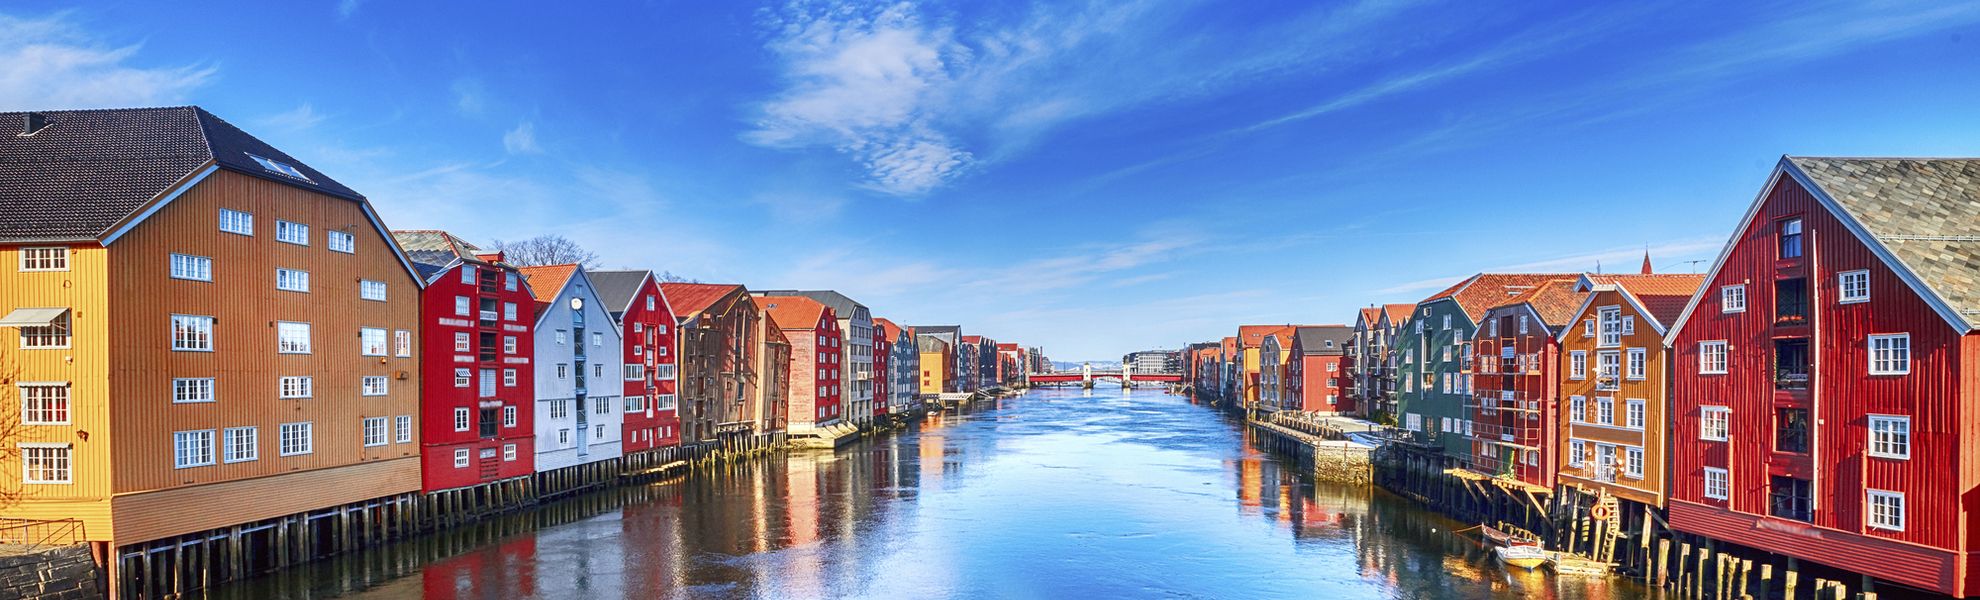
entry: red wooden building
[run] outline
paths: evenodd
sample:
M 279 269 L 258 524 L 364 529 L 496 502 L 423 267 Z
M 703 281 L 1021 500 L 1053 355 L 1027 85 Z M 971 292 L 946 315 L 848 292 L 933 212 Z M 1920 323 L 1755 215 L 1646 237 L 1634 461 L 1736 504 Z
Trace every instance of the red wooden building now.
M 1980 486 L 1980 456 L 1964 451 L 1980 437 L 1980 266 L 1974 259 L 1980 239 L 1980 160 L 1782 158 L 1665 342 L 1674 354 L 1670 521 L 1674 528 L 1956 596 L 1980 595 L 1980 572 L 1976 572 L 1975 486 Z
M 1354 362 L 1346 353 L 1354 334 L 1353 327 L 1341 325 L 1298 327 L 1294 331 L 1287 365 L 1286 392 L 1283 402 L 1285 409 L 1307 411 L 1353 413 L 1353 403 L 1347 391 L 1352 388 L 1352 380 L 1347 376 Z
M 591 271 L 587 273 L 597 293 L 621 328 L 625 369 L 623 397 L 625 402 L 622 442 L 624 453 L 674 446 L 680 443 L 680 426 L 676 388 L 678 347 L 675 343 L 673 311 L 653 274 L 646 270 Z
M 1459 362 L 1468 374 L 1450 379 L 1443 392 L 1467 394 L 1463 422 L 1454 424 L 1470 440 L 1471 452 L 1466 456 L 1465 467 L 1472 472 L 1495 477 L 1507 477 L 1534 486 L 1528 490 L 1539 494 L 1552 493 L 1557 472 L 1556 455 L 1560 380 L 1560 347 L 1556 335 L 1570 325 L 1587 294 L 1574 291 L 1575 279 L 1562 278 L 1543 282 L 1485 311 L 1469 344 L 1448 347 L 1442 355 L 1427 359 Z
M 872 342 L 872 367 L 869 374 L 872 382 L 872 415 L 879 416 L 889 414 L 892 402 L 889 401 L 892 387 L 889 368 L 892 358 L 892 340 L 888 336 L 886 330 L 878 325 L 876 319 L 876 325 L 871 328 Z
M 788 425 L 792 431 L 803 431 L 837 423 L 843 415 L 842 343 L 841 332 L 836 314 L 829 306 L 805 296 L 759 296 L 755 300 L 762 304 L 764 312 L 779 324 L 790 345 L 790 396 L 788 402 Z
M 396 231 L 393 235 L 427 282 L 421 296 L 422 359 L 421 424 L 423 490 L 433 491 L 472 486 L 534 473 L 534 387 L 532 360 L 534 353 L 534 298 L 515 267 L 503 261 L 501 253 L 483 250 L 443 231 Z

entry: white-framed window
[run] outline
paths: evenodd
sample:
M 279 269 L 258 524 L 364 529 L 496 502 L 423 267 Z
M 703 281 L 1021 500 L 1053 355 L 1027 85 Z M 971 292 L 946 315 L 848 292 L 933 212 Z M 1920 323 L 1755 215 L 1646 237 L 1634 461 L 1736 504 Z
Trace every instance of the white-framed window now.
M 504 343 L 504 353 L 509 354 L 516 354 L 518 347 L 517 336 L 504 336 L 503 345 Z
M 463 265 L 460 269 L 460 283 L 470 285 L 474 285 L 478 283 L 478 274 L 475 265 Z
M 655 397 L 654 410 L 675 410 L 677 406 L 676 394 L 662 394 Z
M 1592 338 L 1596 336 L 1597 325 L 1595 319 L 1590 318 L 1583 321 L 1584 327 L 1584 338 Z
M 279 290 L 302 292 L 309 292 L 309 273 L 305 271 L 282 268 L 277 268 L 277 279 L 276 286 Z
M 346 253 L 355 253 L 355 236 L 351 234 L 339 231 L 332 230 L 327 232 L 327 246 L 329 250 Z
M 383 282 L 364 280 L 360 280 L 360 297 L 365 300 L 382 301 L 387 301 L 388 296 L 387 291 L 388 291 L 387 284 Z
M 1722 286 L 1721 291 L 1721 305 L 1723 313 L 1735 313 L 1744 312 L 1747 306 L 1745 284 L 1740 284 Z
M 214 465 L 215 461 L 215 430 L 196 430 L 174 432 L 174 469 Z
M 512 272 L 505 272 L 505 290 L 510 291 L 517 291 L 518 277 L 516 273 Z
M 1442 315 L 1442 329 L 1451 329 L 1451 315 Z
M 1568 446 L 1568 466 L 1579 467 L 1585 465 L 1586 451 L 1586 442 L 1579 439 L 1570 439 Z
M 1909 459 L 1910 423 L 1910 416 L 1869 415 L 1867 419 L 1870 432 L 1869 447 L 1868 451 L 1871 456 L 1886 458 Z
M 469 466 L 471 455 L 470 450 L 465 448 L 459 448 L 454 451 L 454 459 L 453 463 L 455 468 L 464 468 Z
M 1728 439 L 1730 415 L 1730 408 L 1722 406 L 1700 406 L 1700 440 L 1724 441 Z
M 505 444 L 503 447 L 503 461 L 514 461 L 517 457 L 517 448 L 516 444 Z
M 594 347 L 602 347 L 603 343 L 602 332 L 593 332 L 592 335 L 592 340 Z
M 1626 367 L 1626 377 L 1631 380 L 1644 380 L 1647 376 L 1647 352 L 1645 348 L 1630 348 L 1625 351 L 1627 356 Z
M 72 447 L 66 443 L 17 443 L 23 462 L 23 484 L 72 484 Z
M 603 372 L 603 363 L 593 363 L 594 370 L 593 377 L 601 378 L 604 377 Z
M 1869 374 L 1874 375 L 1896 375 L 1909 373 L 1909 334 L 1885 334 L 1868 336 L 1868 344 L 1870 351 Z
M 656 303 L 654 295 L 647 295 L 645 298 L 646 310 L 651 311 L 656 310 Z
M 212 402 L 216 399 L 214 378 L 174 378 L 173 383 L 173 403 L 181 403 Z
M 400 357 L 410 357 L 412 350 L 412 338 L 411 331 L 405 330 L 395 330 L 395 337 L 396 355 Z
M 627 381 L 640 381 L 645 380 L 644 365 L 638 364 L 626 364 L 624 367 L 623 379 Z
M 1635 320 L 1633 315 L 1626 315 L 1622 317 L 1622 334 L 1626 336 L 1635 334 Z
M 567 428 L 558 430 L 558 443 L 560 447 L 567 447 L 571 444 L 570 436 L 571 430 Z
M 1904 531 L 1904 495 L 1899 492 L 1876 490 L 1867 490 L 1867 502 L 1869 507 L 1867 527 L 1896 531 Z
M 19 270 L 24 272 L 43 271 L 69 271 L 68 260 L 68 248 L 58 246 L 56 247 L 22 247 L 19 251 L 20 261 Z
M 309 229 L 307 225 L 276 219 L 277 228 L 276 237 L 277 241 L 301 245 L 309 245 Z
M 1706 467 L 1703 470 L 1704 480 L 1703 493 L 1705 497 L 1714 499 L 1725 500 L 1729 497 L 1728 473 L 1727 469 Z
M 466 332 L 454 332 L 454 350 L 457 352 L 470 352 L 473 350 L 472 345 L 472 339 L 470 334 Z
M 1839 293 L 1839 303 L 1853 303 L 1864 302 L 1870 300 L 1869 275 L 1868 269 L 1844 272 L 1838 274 Z
M 250 426 L 227 428 L 223 430 L 222 443 L 222 461 L 228 463 L 253 461 L 258 459 L 258 428 Z
M 644 412 L 647 407 L 647 398 L 644 396 L 627 396 L 625 399 L 625 412 L 630 413 L 635 413 Z
M 1412 431 L 1422 432 L 1421 415 L 1413 413 L 1406 414 L 1406 428 Z
M 254 235 L 253 226 L 253 214 L 221 208 L 218 213 L 219 223 L 219 230 L 227 232 L 250 236 Z
M 504 369 L 502 375 L 503 381 L 502 385 L 506 387 L 513 387 L 517 385 L 517 370 L 512 368 L 510 369 Z
M 455 296 L 455 314 L 458 316 L 472 316 L 473 313 L 471 308 L 470 299 L 466 296 Z
M 21 424 L 26 425 L 67 425 L 71 423 L 69 386 L 65 384 L 53 385 L 29 385 L 23 384 L 18 387 L 22 397 L 22 411 Z
M 594 398 L 594 407 L 593 414 L 603 415 L 610 412 L 612 404 L 610 398 L 601 396 Z
M 1625 446 L 1624 458 L 1625 476 L 1640 479 L 1644 477 L 1644 449 L 1640 447 Z
M 394 418 L 394 425 L 395 443 L 410 443 L 412 440 L 412 419 L 410 415 L 399 415 Z
M 1576 350 L 1569 353 L 1569 362 L 1567 375 L 1569 379 L 1581 380 L 1586 378 L 1587 368 L 1587 353 L 1583 350 Z
M 213 316 L 171 315 L 173 338 L 173 351 L 213 351 Z
M 361 356 L 386 356 L 388 352 L 387 330 L 382 328 L 376 328 L 360 327 L 361 347 Z
M 387 445 L 388 441 L 388 419 L 384 417 L 365 417 L 363 421 L 363 445 L 367 447 Z
M 1622 375 L 1622 356 L 1620 352 L 1614 351 L 1599 351 L 1597 355 L 1597 363 L 1598 390 L 1617 390 L 1620 386 L 1620 379 Z
M 170 278 L 203 281 L 211 282 L 212 278 L 211 268 L 212 264 L 211 258 L 174 253 L 170 257 Z
M 559 419 L 568 417 L 568 405 L 562 400 L 551 400 L 549 408 L 550 418 Z
M 362 396 L 381 396 L 388 395 L 389 385 L 387 376 L 363 376 Z
M 69 348 L 71 343 L 72 327 L 71 312 L 64 310 L 46 326 L 20 327 L 20 348 L 25 349 L 58 349 Z
M 1598 347 L 1620 347 L 1623 333 L 1620 307 L 1603 307 L 1598 310 L 1598 318 L 1600 325 Z
M 472 376 L 471 369 L 467 368 L 455 368 L 455 387 L 470 387 Z
M 468 408 L 462 407 L 456 407 L 454 410 L 454 423 L 455 431 L 460 432 L 469 431 L 472 425 L 471 412 Z
M 502 422 L 504 427 L 515 427 L 518 423 L 518 410 L 516 406 L 504 406 L 502 410 Z
M 566 345 L 568 342 L 568 336 L 566 330 L 555 330 L 554 335 L 555 343 L 560 346 Z
M 280 397 L 285 399 L 294 398 L 308 398 L 313 397 L 313 376 L 286 376 L 279 379 Z
M 503 309 L 504 320 L 509 321 L 517 321 L 517 307 L 516 303 L 510 302 L 504 302 Z
M 277 322 L 278 338 L 278 353 L 311 353 L 311 327 L 310 323 L 290 322 Z
M 1699 374 L 1724 374 L 1728 372 L 1727 341 L 1708 341 L 1699 343 Z
M 1615 402 L 1614 398 L 1604 397 L 1599 397 L 1596 402 L 1597 414 L 1597 423 L 1604 425 L 1614 425 L 1615 407 Z
M 1518 333 L 1521 335 L 1525 335 L 1529 333 L 1529 323 L 1527 315 L 1519 315 L 1518 326 Z
M 1646 402 L 1642 399 L 1626 399 L 1625 419 L 1624 426 L 1633 429 L 1641 429 L 1645 428 Z

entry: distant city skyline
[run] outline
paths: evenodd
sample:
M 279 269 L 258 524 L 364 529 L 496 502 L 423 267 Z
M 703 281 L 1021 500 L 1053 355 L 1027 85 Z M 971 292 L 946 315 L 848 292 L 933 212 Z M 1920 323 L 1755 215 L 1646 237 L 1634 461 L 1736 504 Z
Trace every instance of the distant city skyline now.
M 1633 271 L 1647 249 L 1660 272 L 1695 272 L 1714 256 L 1780 156 L 1980 156 L 1980 3 L 1816 2 L 1716 5 L 1413 2 L 687 3 L 544 11 L 525 4 L 460 8 L 351 0 L 306 4 L 80 4 L 25 0 L 0 10 L 0 111 L 198 104 L 369 197 L 391 228 L 448 230 L 479 244 L 559 233 L 598 253 L 604 263 L 759 289 L 837 289 L 896 323 L 949 323 L 1001 341 L 1043 348 L 1055 360 L 1100 358 L 1223 338 L 1241 324 L 1351 324 L 1357 307 L 1418 300 L 1476 271 Z

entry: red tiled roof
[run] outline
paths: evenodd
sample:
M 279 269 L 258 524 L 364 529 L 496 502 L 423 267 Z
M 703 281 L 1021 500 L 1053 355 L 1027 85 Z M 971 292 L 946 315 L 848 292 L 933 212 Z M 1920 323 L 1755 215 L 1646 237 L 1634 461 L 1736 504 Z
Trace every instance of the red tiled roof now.
M 1387 316 L 1391 324 L 1399 324 L 1407 319 L 1410 314 L 1415 310 L 1417 304 L 1387 304 L 1382 309 Z
M 1482 273 L 1473 276 L 1458 284 L 1425 300 L 1421 304 L 1445 298 L 1453 299 L 1474 323 L 1479 321 L 1486 310 L 1492 307 L 1504 305 L 1506 300 L 1537 287 L 1550 280 L 1564 278 L 1572 279 L 1575 275 L 1561 274 L 1518 274 Z
M 884 318 L 874 318 L 873 321 L 875 325 L 881 329 L 886 339 L 890 341 L 897 340 L 902 330 L 900 326 Z
M 1381 309 L 1375 308 L 1364 308 L 1359 311 L 1360 322 L 1364 322 L 1372 326 L 1379 320 L 1381 313 Z
M 1637 275 L 1588 275 L 1589 280 L 1597 284 L 1614 284 L 1622 287 L 1638 300 L 1654 319 L 1666 327 L 1672 325 L 1705 280 L 1705 274 L 1655 274 Z
M 574 264 L 556 265 L 518 268 L 535 300 L 534 315 L 540 315 L 549 307 L 565 284 L 575 273 L 578 265 Z
M 805 296 L 758 296 L 757 301 L 762 304 L 764 314 L 771 316 L 786 329 L 812 330 L 817 328 L 824 318 L 837 318 L 832 316 L 828 306 Z
M 1244 349 L 1261 346 L 1265 335 L 1269 335 L 1279 338 L 1281 348 L 1290 346 L 1291 336 L 1298 325 L 1254 325 L 1254 326 L 1240 326 L 1238 341 Z
M 963 343 L 976 344 L 980 344 L 982 341 L 982 336 L 978 335 L 968 335 L 960 337 Z
M 1587 294 L 1574 291 L 1575 279 L 1563 278 L 1547 281 L 1506 301 L 1495 306 L 1510 306 L 1523 303 L 1531 305 L 1544 323 L 1553 327 L 1561 326 L 1574 318 Z
M 706 309 L 730 293 L 741 289 L 741 285 L 731 284 L 665 283 L 661 283 L 660 286 L 677 318 L 685 318 Z

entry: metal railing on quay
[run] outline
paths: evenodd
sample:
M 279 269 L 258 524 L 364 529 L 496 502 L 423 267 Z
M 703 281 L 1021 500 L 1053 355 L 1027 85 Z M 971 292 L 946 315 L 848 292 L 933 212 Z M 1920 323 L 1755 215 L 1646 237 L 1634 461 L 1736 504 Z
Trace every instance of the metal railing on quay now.
M 80 543 L 86 539 L 83 522 L 76 519 L 45 520 L 10 518 L 0 518 L 0 544 L 22 546 L 33 548 L 45 546 L 62 546 Z

